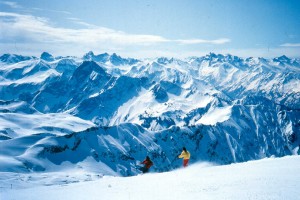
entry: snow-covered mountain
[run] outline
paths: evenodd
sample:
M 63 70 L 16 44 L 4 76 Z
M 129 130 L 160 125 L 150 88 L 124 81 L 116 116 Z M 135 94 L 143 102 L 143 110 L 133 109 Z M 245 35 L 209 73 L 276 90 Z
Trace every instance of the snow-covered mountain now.
M 288 58 L 284 56 L 272 59 L 258 58 L 241 58 L 236 56 L 211 53 L 202 57 L 193 57 L 181 60 L 174 58 L 162 58 L 140 60 L 132 58 L 123 58 L 115 54 L 106 53 L 97 55 L 90 51 L 81 58 L 71 57 L 55 57 L 45 51 L 40 58 L 7 54 L 0 56 L 0 156 L 1 162 L 0 171 L 43 171 L 61 167 L 70 162 L 74 165 L 82 163 L 99 166 L 99 170 L 105 174 L 131 175 L 136 174 L 135 164 L 149 154 L 156 164 L 153 168 L 157 171 L 166 171 L 180 166 L 181 162 L 175 158 L 183 146 L 187 147 L 192 155 L 191 163 L 202 160 L 224 164 L 258 159 L 271 156 L 283 156 L 299 153 L 300 137 L 300 60 Z

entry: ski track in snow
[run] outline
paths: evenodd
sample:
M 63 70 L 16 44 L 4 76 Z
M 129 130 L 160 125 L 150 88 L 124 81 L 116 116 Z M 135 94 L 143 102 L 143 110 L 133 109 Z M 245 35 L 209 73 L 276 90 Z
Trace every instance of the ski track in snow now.
M 28 174 L 0 173 L 0 191 L 1 199 L 9 200 L 20 199 L 24 200 L 73 199 L 108 199 L 112 200 L 119 199 L 125 200 L 128 199 L 159 199 L 163 200 L 186 199 L 221 199 L 236 200 L 245 199 L 264 200 L 269 199 L 276 200 L 283 199 L 294 200 L 299 199 L 300 194 L 299 185 L 300 176 L 299 172 L 300 160 L 300 156 L 289 156 L 281 158 L 269 158 L 261 160 L 221 166 L 215 166 L 208 163 L 197 163 L 186 168 L 164 173 L 153 173 L 131 177 L 119 177 L 105 176 L 83 172 L 39 173 Z

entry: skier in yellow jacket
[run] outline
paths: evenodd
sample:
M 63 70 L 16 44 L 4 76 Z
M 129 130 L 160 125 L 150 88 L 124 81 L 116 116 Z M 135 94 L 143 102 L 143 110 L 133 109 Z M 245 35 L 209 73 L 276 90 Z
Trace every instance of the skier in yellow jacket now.
M 178 157 L 179 158 L 183 158 L 183 166 L 186 167 L 187 167 L 190 157 L 190 155 L 189 151 L 187 151 L 185 147 L 183 147 L 183 151 L 182 152 Z

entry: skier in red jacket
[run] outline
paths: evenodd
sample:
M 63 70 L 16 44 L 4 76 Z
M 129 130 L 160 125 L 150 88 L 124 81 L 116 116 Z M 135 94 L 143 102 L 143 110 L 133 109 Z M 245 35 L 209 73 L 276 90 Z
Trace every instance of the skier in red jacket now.
M 150 159 L 149 156 L 146 156 L 146 159 L 140 164 L 144 164 L 144 165 L 141 169 L 142 172 L 145 173 L 149 172 L 150 167 L 154 164 L 153 163 Z

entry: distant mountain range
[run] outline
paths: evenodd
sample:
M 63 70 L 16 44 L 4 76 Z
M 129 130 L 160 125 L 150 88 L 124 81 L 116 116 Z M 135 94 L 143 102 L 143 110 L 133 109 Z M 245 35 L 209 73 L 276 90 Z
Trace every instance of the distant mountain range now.
M 107 174 L 132 175 L 136 173 L 135 165 L 147 155 L 153 158 L 155 171 L 166 171 L 180 166 L 182 162 L 175 157 L 185 145 L 192 155 L 191 162 L 197 162 L 202 160 L 225 164 L 263 158 L 273 155 L 280 156 L 300 153 L 300 60 L 283 56 L 274 59 L 256 58 L 241 58 L 236 56 L 211 53 L 205 56 L 182 59 L 170 58 L 143 59 L 123 58 L 115 54 L 106 53 L 97 55 L 90 51 L 81 58 L 73 57 L 55 57 L 45 51 L 40 57 L 5 54 L 0 57 L 0 158 L 1 162 L 0 171 L 24 171 L 59 170 L 64 167 L 84 167 L 88 169 L 90 165 L 99 166 L 99 172 Z

